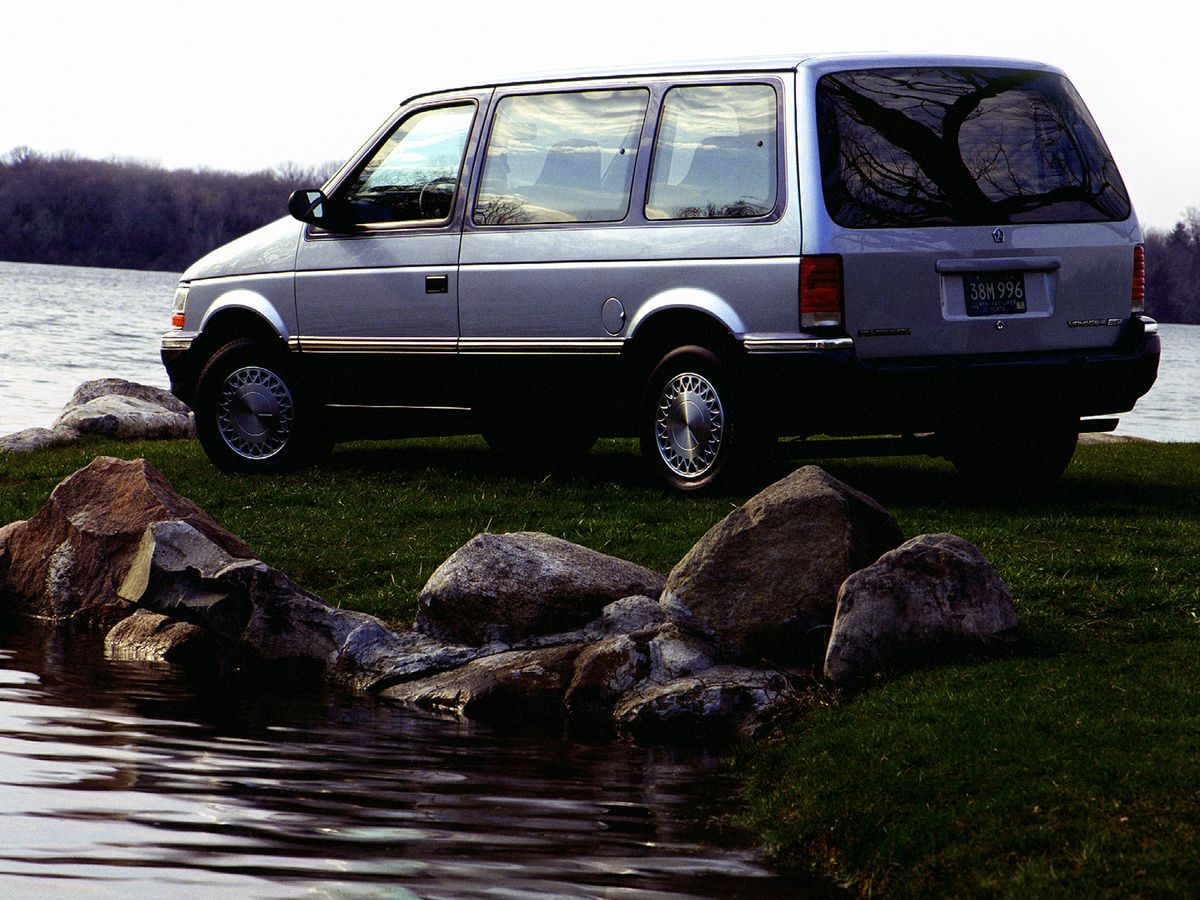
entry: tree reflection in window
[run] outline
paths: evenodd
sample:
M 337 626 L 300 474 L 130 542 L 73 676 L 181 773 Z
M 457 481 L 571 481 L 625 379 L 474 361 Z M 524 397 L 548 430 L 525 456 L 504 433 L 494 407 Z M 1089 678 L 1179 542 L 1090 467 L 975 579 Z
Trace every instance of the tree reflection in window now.
M 818 84 L 818 115 L 824 195 L 831 217 L 844 227 L 867 227 L 1055 222 L 1116 221 L 1131 213 L 1127 192 L 1097 128 L 1069 81 L 1053 73 L 1004 69 L 916 68 L 840 73 L 823 77 Z

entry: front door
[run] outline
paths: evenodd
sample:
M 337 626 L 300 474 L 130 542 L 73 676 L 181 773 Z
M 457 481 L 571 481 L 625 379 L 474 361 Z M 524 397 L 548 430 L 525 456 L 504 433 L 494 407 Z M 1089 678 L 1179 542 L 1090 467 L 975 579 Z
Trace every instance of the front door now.
M 426 101 L 403 112 L 390 132 L 332 192 L 331 199 L 354 224 L 336 233 L 309 226 L 299 246 L 296 270 L 296 294 L 299 350 L 326 403 L 334 407 L 391 407 L 444 405 L 456 401 L 454 362 L 459 333 L 457 273 L 464 177 L 487 93 Z

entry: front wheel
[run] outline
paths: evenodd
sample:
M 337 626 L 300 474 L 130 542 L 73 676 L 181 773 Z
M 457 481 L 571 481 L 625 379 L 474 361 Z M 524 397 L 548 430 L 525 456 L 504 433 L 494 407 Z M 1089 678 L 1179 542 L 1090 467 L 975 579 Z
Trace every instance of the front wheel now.
M 659 479 L 674 490 L 689 492 L 707 489 L 717 482 L 726 469 L 734 447 L 736 410 L 728 371 L 720 358 L 710 350 L 697 346 L 685 346 L 668 353 L 655 367 L 647 381 L 640 414 L 641 447 L 644 461 Z
M 196 398 L 197 435 L 206 453 L 214 464 L 223 471 L 252 473 L 281 471 L 313 460 L 330 446 L 316 426 L 316 416 L 297 387 L 286 356 L 250 339 L 239 339 L 223 345 L 206 363 L 199 379 Z

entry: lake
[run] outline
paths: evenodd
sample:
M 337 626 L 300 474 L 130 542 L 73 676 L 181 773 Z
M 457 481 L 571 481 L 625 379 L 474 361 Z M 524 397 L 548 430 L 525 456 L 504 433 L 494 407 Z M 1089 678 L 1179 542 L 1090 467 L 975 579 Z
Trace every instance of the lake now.
M 550 732 L 508 731 L 414 713 L 363 698 L 185 673 L 167 664 L 106 660 L 97 640 L 32 626 L 0 626 L 0 887 L 4 896 L 201 897 L 339 896 L 442 897 L 816 897 L 831 893 L 813 882 L 777 875 L 759 861 L 746 836 L 731 828 L 728 816 L 737 809 L 736 785 L 720 773 L 717 754 L 702 747 L 646 748 L 623 742 L 591 746 Z
M 0 435 L 35 426 L 50 426 L 78 384 L 89 379 L 112 376 L 164 387 L 168 380 L 159 358 L 159 336 L 169 328 L 170 307 L 178 277 L 173 273 L 53 266 L 0 262 L 0 397 Z M 1163 358 L 1157 383 L 1131 413 L 1123 414 L 1117 433 L 1168 441 L 1200 441 L 1200 325 L 1162 325 Z

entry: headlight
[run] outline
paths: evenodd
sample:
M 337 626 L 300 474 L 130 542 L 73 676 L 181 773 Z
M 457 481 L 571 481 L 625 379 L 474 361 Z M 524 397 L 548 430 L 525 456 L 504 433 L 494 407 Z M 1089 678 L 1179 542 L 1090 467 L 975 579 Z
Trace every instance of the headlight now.
M 188 296 L 189 286 L 181 283 L 176 290 L 173 303 L 171 323 L 173 328 L 182 328 L 185 320 L 185 312 L 187 296 Z

